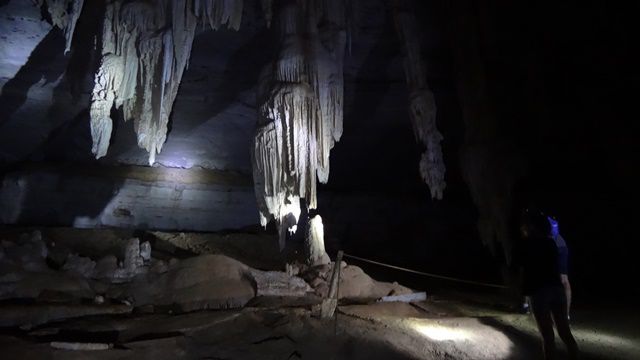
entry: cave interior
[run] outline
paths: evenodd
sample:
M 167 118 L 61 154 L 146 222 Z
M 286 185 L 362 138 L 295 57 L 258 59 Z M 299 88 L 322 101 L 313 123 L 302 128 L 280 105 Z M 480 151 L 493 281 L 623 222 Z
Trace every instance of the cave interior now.
M 284 359 L 344 358 L 533 359 L 541 357 L 533 319 L 522 311 L 518 257 L 521 213 L 526 208 L 539 210 L 557 220 L 569 249 L 574 333 L 585 359 L 636 358 L 640 355 L 640 294 L 635 225 L 639 168 L 634 94 L 638 94 L 636 39 L 633 30 L 639 5 L 598 1 L 579 4 L 550 2 L 496 4 L 473 0 L 5 0 L 0 3 L 0 341 L 13 358 L 82 357 Z M 384 298 L 427 295 L 409 302 Z M 323 306 L 336 306 L 329 323 Z

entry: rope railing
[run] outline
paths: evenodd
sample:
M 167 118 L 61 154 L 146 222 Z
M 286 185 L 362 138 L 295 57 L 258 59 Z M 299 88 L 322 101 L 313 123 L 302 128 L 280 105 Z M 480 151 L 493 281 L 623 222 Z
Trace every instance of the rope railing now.
M 343 253 L 344 257 L 353 259 L 389 268 L 402 271 L 420 275 L 433 278 L 461 283 L 469 284 L 487 287 L 503 289 L 507 289 L 507 286 L 475 281 L 467 280 L 446 276 L 424 272 L 401 267 L 372 260 L 367 259 L 356 256 Z

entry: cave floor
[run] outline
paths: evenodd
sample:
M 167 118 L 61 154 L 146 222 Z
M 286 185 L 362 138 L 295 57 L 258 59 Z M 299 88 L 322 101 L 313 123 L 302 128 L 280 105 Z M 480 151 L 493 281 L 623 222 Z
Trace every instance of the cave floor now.
M 415 303 L 342 303 L 335 318 L 323 320 L 312 316 L 310 301 L 305 297 L 256 297 L 242 308 L 231 310 L 187 311 L 165 306 L 133 306 L 112 299 L 103 303 L 89 302 L 93 297 L 75 295 L 75 283 L 58 283 L 66 277 L 52 277 L 49 269 L 36 285 L 44 281 L 55 282 L 54 289 L 72 294 L 57 300 L 54 292 L 44 296 L 59 302 L 40 302 L 40 298 L 5 297 L 0 304 L 0 359 L 176 359 L 536 359 L 541 358 L 540 342 L 532 316 L 512 312 L 500 296 L 460 290 L 429 293 L 426 301 Z M 640 313 L 632 303 L 603 306 L 577 306 L 572 312 L 572 325 L 583 359 L 640 359 Z M 268 269 L 281 266 L 272 239 L 243 234 L 172 234 L 154 233 L 153 256 L 192 258 L 221 251 L 258 268 Z M 101 255 L 133 235 L 110 230 L 42 229 L 50 249 L 68 248 L 85 256 Z M 17 241 L 25 229 L 5 229 L 4 238 Z M 0 285 L 7 287 L 17 273 L 0 271 Z M 213 268 L 197 269 L 210 275 L 215 272 Z M 25 285 L 16 276 L 13 286 Z M 565 351 L 559 343 L 559 353 Z M 185 291 L 194 289 L 171 290 L 166 291 Z
M 430 299 L 419 304 L 387 303 L 341 306 L 335 319 L 323 320 L 311 316 L 311 311 L 297 307 L 285 308 L 251 307 L 230 311 L 203 311 L 180 314 L 140 314 L 91 316 L 50 323 L 31 329 L 5 331 L 0 334 L 0 347 L 6 359 L 40 359 L 44 358 L 77 359 L 83 358 L 100 359 L 172 359 L 177 358 L 202 359 L 541 359 L 535 326 L 530 316 L 513 314 L 452 299 Z M 574 332 L 580 346 L 582 359 L 638 359 L 640 354 L 640 335 L 637 331 L 638 317 L 628 316 L 621 308 L 603 315 L 597 311 L 575 311 Z M 82 347 L 91 346 L 107 348 L 102 350 L 62 349 L 75 346 Z

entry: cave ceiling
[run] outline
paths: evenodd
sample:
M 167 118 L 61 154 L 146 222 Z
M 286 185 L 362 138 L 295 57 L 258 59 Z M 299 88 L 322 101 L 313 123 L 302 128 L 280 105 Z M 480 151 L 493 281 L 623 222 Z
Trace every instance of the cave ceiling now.
M 26 161 L 91 161 L 91 134 L 88 125 L 94 76 L 100 64 L 99 54 L 90 50 L 92 39 L 81 35 L 95 29 L 95 21 L 85 14 L 79 17 L 71 50 L 65 54 L 66 42 L 64 33 L 43 19 L 42 12 L 29 1 L 8 1 L 1 7 L 0 26 L 4 35 L 1 39 L 0 77 L 2 117 L 0 121 L 0 163 L 11 163 Z M 237 31 L 225 27 L 215 30 L 198 25 L 188 66 L 184 72 L 169 121 L 167 139 L 154 162 L 159 166 L 189 168 L 198 167 L 251 173 L 250 150 L 256 123 L 256 91 L 261 69 L 277 55 L 277 44 L 273 30 L 267 30 L 263 12 L 258 1 L 244 1 L 241 25 Z M 405 81 L 401 44 L 395 33 L 393 21 L 386 1 L 354 1 L 355 26 L 344 66 L 345 91 L 344 112 L 349 119 L 344 125 L 346 136 L 362 140 L 357 147 L 366 148 L 380 141 L 384 131 L 404 130 L 409 126 L 407 85 Z M 100 161 L 104 164 L 146 165 L 149 161 L 149 153 L 137 145 L 133 122 L 115 121 L 109 151 Z M 423 36 L 424 52 L 436 58 L 435 49 L 442 46 L 437 36 Z M 429 78 L 441 77 L 436 60 L 429 68 Z M 421 24 L 427 31 L 430 25 Z M 116 120 L 123 115 L 114 114 Z

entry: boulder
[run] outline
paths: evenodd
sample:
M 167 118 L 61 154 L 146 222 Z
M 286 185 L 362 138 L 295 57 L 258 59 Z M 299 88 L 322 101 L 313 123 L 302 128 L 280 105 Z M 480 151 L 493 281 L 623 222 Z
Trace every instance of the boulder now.
M 68 272 L 72 272 L 80 275 L 84 277 L 89 278 L 93 276 L 96 266 L 96 262 L 87 257 L 83 257 L 76 254 L 69 254 L 62 268 L 63 271 Z
M 94 271 L 93 277 L 96 279 L 112 280 L 118 267 L 117 259 L 115 255 L 107 255 L 99 260 L 96 264 Z
M 85 278 L 73 274 L 51 271 L 33 272 L 19 271 L 3 274 L 3 280 L 8 280 L 0 283 L 0 300 L 11 299 L 35 299 L 45 292 L 63 295 L 67 298 L 82 299 L 94 299 L 95 293 Z
M 340 269 L 339 298 L 359 299 L 363 300 L 368 299 L 378 299 L 390 295 L 398 295 L 409 294 L 414 292 L 410 289 L 402 286 L 396 283 L 390 283 L 377 281 L 368 276 L 361 268 L 352 265 L 348 265 Z
M 256 295 L 259 296 L 301 297 L 312 291 L 308 284 L 301 278 L 296 276 L 291 276 L 285 272 L 252 270 L 251 273 L 252 274 L 256 284 Z
M 231 258 L 221 255 L 202 255 L 177 262 L 170 266 L 169 270 L 160 274 L 149 272 L 146 276 L 137 278 L 125 287 L 121 293 L 116 295 L 120 298 L 131 298 L 136 307 L 147 305 L 167 306 L 171 305 L 182 311 L 190 311 L 204 309 L 240 308 L 256 295 L 255 289 L 252 281 L 252 277 L 247 266 Z

